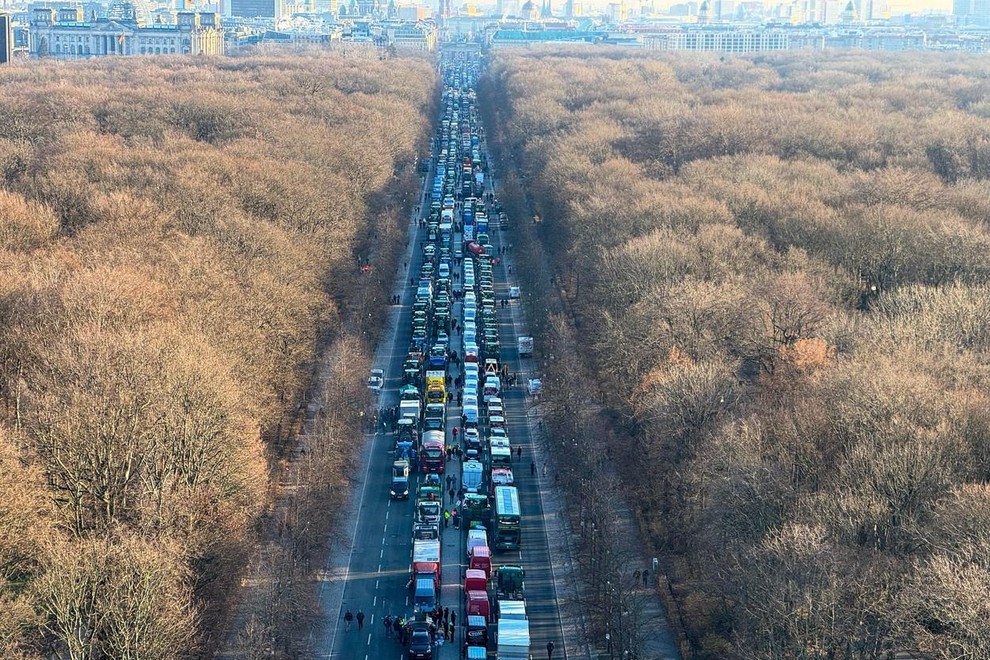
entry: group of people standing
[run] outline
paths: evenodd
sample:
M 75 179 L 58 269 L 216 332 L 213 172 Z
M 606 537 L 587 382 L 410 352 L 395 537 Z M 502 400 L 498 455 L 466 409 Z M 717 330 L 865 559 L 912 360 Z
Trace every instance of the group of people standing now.
M 456 611 L 438 605 L 432 612 L 427 613 L 426 618 L 429 628 L 431 639 L 436 646 L 440 647 L 447 641 L 453 641 L 456 627 L 457 616 Z M 385 638 L 396 638 L 402 646 L 408 644 L 412 621 L 408 616 L 400 615 L 393 616 L 387 614 L 382 620 Z

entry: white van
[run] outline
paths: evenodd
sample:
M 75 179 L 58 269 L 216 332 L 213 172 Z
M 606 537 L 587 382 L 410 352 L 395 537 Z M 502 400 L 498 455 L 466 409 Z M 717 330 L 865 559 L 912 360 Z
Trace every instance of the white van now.
M 483 393 L 485 403 L 489 403 L 490 401 L 499 397 L 501 390 L 501 385 L 500 378 L 496 375 L 491 374 L 485 379 Z

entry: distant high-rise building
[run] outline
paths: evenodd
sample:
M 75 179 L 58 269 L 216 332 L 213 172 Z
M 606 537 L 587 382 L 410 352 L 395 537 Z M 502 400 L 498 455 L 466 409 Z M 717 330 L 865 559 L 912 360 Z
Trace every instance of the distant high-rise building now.
M 990 26 L 990 0 L 954 0 L 953 5 L 953 13 L 956 18 L 959 25 Z
M 278 0 L 231 0 L 231 12 L 232 16 L 245 18 L 262 17 L 269 17 L 274 18 L 277 14 L 277 4 Z
M 0 14 L 0 64 L 4 64 L 8 63 L 12 60 L 13 38 L 13 34 L 11 21 L 11 17 L 6 14 Z
M 874 19 L 874 0 L 856 0 L 856 14 L 858 19 L 862 21 L 869 21 Z

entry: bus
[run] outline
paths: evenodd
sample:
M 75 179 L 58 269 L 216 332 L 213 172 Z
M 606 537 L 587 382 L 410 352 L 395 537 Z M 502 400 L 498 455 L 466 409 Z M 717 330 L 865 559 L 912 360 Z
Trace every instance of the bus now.
M 494 539 L 494 548 L 501 550 L 514 550 L 519 548 L 521 543 L 521 515 L 517 489 L 513 486 L 497 486 L 495 490 L 495 506 L 493 519 Z

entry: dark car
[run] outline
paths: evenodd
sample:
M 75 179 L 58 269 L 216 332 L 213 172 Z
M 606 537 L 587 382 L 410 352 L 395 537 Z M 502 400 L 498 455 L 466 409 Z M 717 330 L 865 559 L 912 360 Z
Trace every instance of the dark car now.
M 431 637 L 428 631 L 418 630 L 413 630 L 410 637 L 409 648 L 409 656 L 410 660 L 432 660 L 433 656 L 433 645 Z

